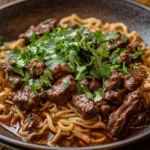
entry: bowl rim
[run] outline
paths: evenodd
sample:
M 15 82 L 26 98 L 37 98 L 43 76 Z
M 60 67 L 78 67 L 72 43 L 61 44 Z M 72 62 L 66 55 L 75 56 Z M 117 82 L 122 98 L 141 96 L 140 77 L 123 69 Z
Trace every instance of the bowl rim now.
M 46 145 L 35 144 L 27 142 L 22 140 L 22 141 L 8 137 L 5 136 L 0 134 L 0 140 L 1 140 L 5 143 L 6 140 L 6 143 L 15 144 L 14 147 L 15 145 L 20 146 L 26 148 L 30 148 L 35 149 L 35 148 L 48 150 L 49 149 L 59 150 L 57 149 L 66 150 L 87 150 L 100 149 L 98 150 L 115 148 L 117 147 L 126 145 L 132 143 L 132 142 L 140 140 L 140 139 L 145 137 L 149 135 L 150 135 L 150 130 L 149 130 L 146 132 L 141 133 L 138 135 L 133 136 L 135 137 L 130 137 L 126 139 L 119 141 L 111 143 L 101 145 L 93 146 L 79 147 L 73 148 L 75 147 L 54 147 Z M 115 0 L 121 2 L 125 2 L 140 8 L 142 8 L 150 12 L 150 7 L 144 5 L 136 2 L 132 0 L 125 0 L 119 1 L 121 0 Z M 0 10 L 10 7 L 17 4 L 22 3 L 28 0 L 17 0 L 13 2 L 11 2 L 2 6 L 0 6 Z

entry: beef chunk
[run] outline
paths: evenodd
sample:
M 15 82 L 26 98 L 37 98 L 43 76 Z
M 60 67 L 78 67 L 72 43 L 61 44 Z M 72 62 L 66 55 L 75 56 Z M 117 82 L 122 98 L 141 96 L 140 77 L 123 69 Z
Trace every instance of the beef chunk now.
M 118 58 L 119 60 L 120 65 L 121 64 L 126 63 L 124 64 L 129 65 L 131 62 L 132 58 L 130 54 L 131 53 L 125 52 L 124 52 L 120 54 Z
M 108 117 L 109 116 L 111 112 L 111 108 L 109 104 L 108 106 L 108 103 L 105 101 L 100 101 L 94 104 L 99 108 L 99 113 L 104 117 Z
M 65 103 L 66 101 L 71 99 L 72 96 L 76 90 L 76 84 L 73 76 L 72 75 L 68 75 L 64 77 L 63 77 L 56 81 L 52 87 L 47 91 L 47 96 L 48 100 L 54 103 L 59 104 L 60 104 L 60 105 Z
M 5 61 L 7 62 L 0 63 L 0 70 L 5 72 L 6 74 L 12 72 L 13 68 L 12 70 L 12 63 L 9 61 Z
M 35 127 L 36 129 L 37 127 L 39 124 L 39 123 L 41 120 L 38 116 L 32 113 L 29 113 L 24 121 L 25 126 L 23 127 L 26 127 L 22 129 L 25 131 L 34 131 Z
M 32 77 L 38 77 L 44 73 L 44 62 L 42 61 L 37 60 L 33 60 L 27 65 L 27 69 L 29 73 Z
M 147 74 L 145 70 L 138 68 L 137 69 L 133 69 L 130 75 L 126 75 L 124 81 L 124 88 L 129 91 L 132 91 L 136 89 L 144 80 L 145 79 L 147 78 Z
M 59 64 L 60 65 L 58 65 L 52 70 L 52 74 L 53 78 L 57 80 L 58 79 L 62 77 L 72 73 L 72 71 L 70 67 L 68 66 L 63 66 Z
M 133 92 L 128 94 L 125 101 L 124 102 L 116 111 L 112 113 L 109 117 L 107 128 L 112 137 L 113 137 L 117 138 L 121 136 L 121 134 L 124 130 L 125 125 L 131 117 L 137 113 L 139 111 L 141 111 L 142 103 L 142 102 L 144 98 L 143 93 L 139 90 L 135 90 L 137 91 L 133 91 Z
M 26 85 L 23 89 L 19 90 L 14 96 L 13 98 L 13 102 L 16 103 L 17 106 L 24 111 L 27 111 L 32 109 L 32 111 L 36 111 L 38 108 L 38 106 L 40 102 L 40 98 L 39 94 L 35 94 L 31 89 L 29 85 Z
M 19 75 L 14 73 L 11 73 L 5 80 L 5 87 L 9 88 L 13 91 L 14 91 L 18 90 L 23 84 L 25 82 L 21 79 L 23 79 L 22 76 Z
M 95 105 L 93 101 L 89 100 L 88 99 L 85 94 L 77 95 L 79 94 L 75 95 L 72 97 L 71 103 L 73 104 L 73 105 L 82 116 L 84 119 L 90 119 L 96 116 L 97 113 L 98 115 L 99 110 L 97 106 Z
M 110 77 L 104 81 L 104 88 L 108 89 L 106 90 L 111 90 L 116 88 L 120 88 L 120 85 L 121 87 L 123 80 L 123 78 L 120 72 L 119 74 L 117 71 L 114 71 L 112 72 Z
M 140 127 L 146 124 L 147 120 L 147 118 L 146 113 L 139 113 L 135 115 L 132 119 L 131 123 L 129 125 L 132 127 Z
M 127 48 L 130 53 L 133 53 L 139 50 L 138 49 L 139 44 L 136 40 L 136 42 L 130 43 L 127 47 Z
M 29 27 L 29 28 L 26 32 L 19 35 L 19 38 L 27 38 L 34 34 L 39 35 L 41 35 L 46 32 L 50 32 L 51 30 L 55 28 L 56 24 L 56 19 L 48 19 L 44 21 L 39 24 L 35 27 L 33 25 Z
M 79 82 L 84 85 L 88 87 L 90 83 L 84 76 L 83 78 L 81 78 Z
M 90 83 L 89 88 L 92 93 L 94 93 L 96 91 L 102 86 L 99 80 L 95 79 L 93 79 Z
M 104 98 L 102 99 L 112 104 L 117 105 L 121 104 L 123 102 L 124 94 L 122 91 L 119 92 L 111 90 L 112 91 L 107 91 L 103 93 L 102 97 Z

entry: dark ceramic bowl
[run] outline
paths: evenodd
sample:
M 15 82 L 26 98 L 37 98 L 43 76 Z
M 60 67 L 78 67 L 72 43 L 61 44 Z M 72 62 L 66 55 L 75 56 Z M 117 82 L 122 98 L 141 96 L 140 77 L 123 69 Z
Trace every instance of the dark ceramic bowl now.
M 18 35 L 23 32 L 32 24 L 37 24 L 45 19 L 55 17 L 59 19 L 60 18 L 64 17 L 73 13 L 76 13 L 82 17 L 93 17 L 100 18 L 104 22 L 124 22 L 128 26 L 130 30 L 135 30 L 139 32 L 141 36 L 145 43 L 150 45 L 150 8 L 141 5 L 129 0 L 56 0 L 29 0 L 27 1 L 23 0 L 19 0 L 19 1 L 9 4 L 0 8 L 0 35 L 4 36 L 5 40 L 10 40 L 17 39 Z M 21 139 L 13 135 L 9 132 L 0 127 L 0 138 L 1 142 L 5 142 L 19 146 L 36 149 L 56 149 L 69 150 L 70 148 L 65 148 L 49 147 L 49 146 L 33 144 L 22 141 Z M 84 150 L 91 149 L 108 149 L 116 147 L 120 147 L 136 141 L 150 134 L 150 125 L 140 132 L 133 135 L 127 139 L 112 143 L 97 146 L 89 147 L 71 148 L 72 149 Z

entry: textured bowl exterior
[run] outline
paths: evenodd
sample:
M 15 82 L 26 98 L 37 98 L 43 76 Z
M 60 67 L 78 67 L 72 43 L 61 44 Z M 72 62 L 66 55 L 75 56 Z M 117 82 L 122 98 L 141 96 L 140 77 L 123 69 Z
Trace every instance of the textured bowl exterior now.
M 17 39 L 19 34 L 25 31 L 31 24 L 35 25 L 44 20 L 48 18 L 57 18 L 59 19 L 68 15 L 75 13 L 83 17 L 95 17 L 100 19 L 104 22 L 123 22 L 129 27 L 130 31 L 136 30 L 141 36 L 143 40 L 146 44 L 150 45 L 150 8 L 146 7 L 129 0 L 56 0 L 19 0 L 16 2 L 14 2 L 5 6 L 0 7 L 0 35 L 4 36 L 5 40 L 12 40 Z M 149 126 L 140 132 L 133 135 L 127 139 L 112 143 L 96 146 L 91 147 L 69 148 L 60 148 L 34 144 L 24 142 L 19 138 L 15 136 L 9 132 L 0 127 L 0 140 L 5 143 L 5 142 L 9 143 L 28 148 L 39 149 L 58 149 L 65 150 L 74 149 L 78 150 L 97 149 L 108 149 L 125 145 L 138 140 L 150 134 L 150 126 Z

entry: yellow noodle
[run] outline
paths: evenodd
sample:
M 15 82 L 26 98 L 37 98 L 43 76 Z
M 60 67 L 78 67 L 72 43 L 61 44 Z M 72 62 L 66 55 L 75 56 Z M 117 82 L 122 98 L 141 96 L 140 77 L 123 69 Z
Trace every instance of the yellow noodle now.
M 62 119 L 58 122 L 58 125 L 61 130 L 61 131 L 70 132 L 71 131 L 73 127 L 73 123 L 70 123 L 69 121 Z
M 80 139 L 81 139 L 88 144 L 89 142 L 90 144 L 90 137 L 86 134 L 76 130 L 72 130 L 71 132 L 77 137 Z
M 91 138 L 91 142 L 94 143 L 99 143 L 103 142 L 106 138 L 105 136 L 101 137 L 99 139 L 95 139 Z
M 20 118 L 24 120 L 25 119 L 21 111 L 22 110 L 18 110 L 20 109 L 16 106 L 14 107 L 13 105 L 11 108 L 13 112 L 16 112 L 19 116 Z
M 58 130 L 56 134 L 53 138 L 52 140 L 51 138 L 51 143 L 57 142 L 61 135 L 61 131 L 58 127 Z
M 34 132 L 30 134 L 29 135 L 27 138 L 28 142 L 29 141 L 33 138 L 33 136 L 43 135 L 41 134 L 43 133 L 48 129 L 48 125 L 47 124 L 43 126 L 43 127 L 38 133 Z
M 10 113 L 7 115 L 0 115 L 0 120 L 4 120 L 2 121 L 7 120 L 10 118 L 11 114 Z
M 57 128 L 55 127 L 51 118 L 49 114 L 47 113 L 43 113 L 46 115 L 47 119 L 48 125 L 51 131 L 55 133 L 57 132 Z

